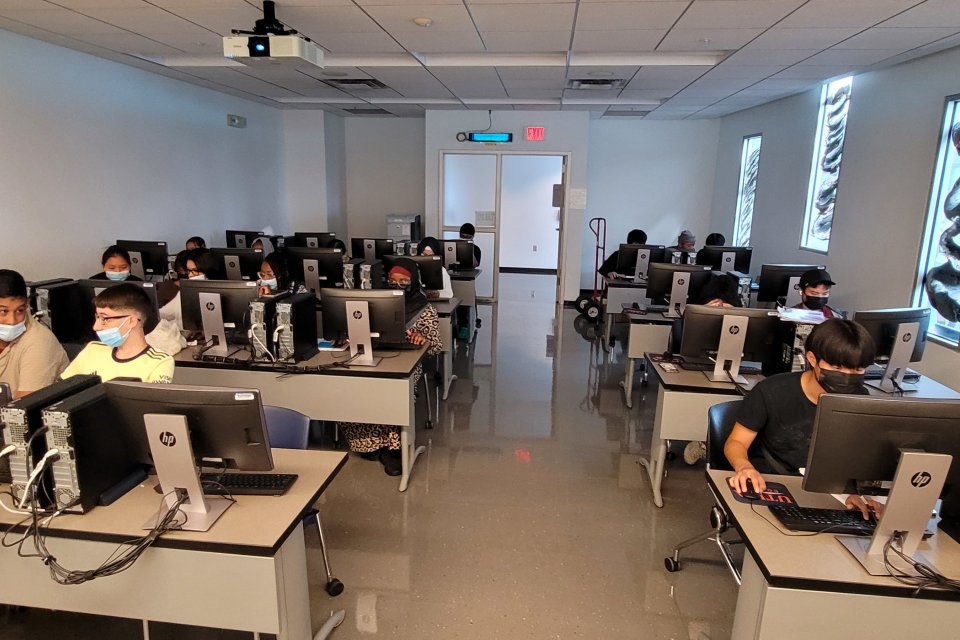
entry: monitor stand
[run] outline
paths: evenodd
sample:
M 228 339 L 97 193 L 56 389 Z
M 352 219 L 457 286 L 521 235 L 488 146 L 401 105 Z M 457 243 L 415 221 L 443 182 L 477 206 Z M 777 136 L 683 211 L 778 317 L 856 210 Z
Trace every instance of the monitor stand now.
M 904 376 L 907 370 L 920 329 L 919 322 L 899 324 L 890 357 L 885 370 L 879 382 L 867 383 L 871 386 L 887 393 L 893 393 L 901 390 Z
M 633 277 L 635 282 L 641 282 L 646 276 L 648 269 L 650 257 L 650 250 L 638 250 L 637 253 L 636 262 Z
M 131 268 L 131 274 L 140 278 L 145 281 L 148 279 L 144 271 L 141 253 L 137 251 L 131 251 L 129 252 Z
M 723 252 L 721 258 L 721 267 L 720 271 L 724 272 L 735 271 L 735 264 L 736 252 Z
M 198 296 L 201 309 L 201 315 L 204 337 L 206 341 L 214 340 L 214 344 L 203 351 L 204 355 L 208 355 L 225 357 L 228 353 L 228 348 L 221 308 L 221 297 L 219 293 L 200 292 Z
M 898 548 L 904 555 L 929 565 L 916 551 L 941 493 L 953 456 L 906 449 L 901 449 L 897 471 L 883 513 L 878 522 L 873 536 L 869 538 L 843 535 L 836 536 L 837 540 L 861 563 L 870 575 L 881 576 L 891 575 L 885 562 L 885 547 L 895 532 L 906 532 Z M 894 567 L 914 576 L 916 572 L 892 550 L 886 557 Z
M 800 278 L 799 276 L 794 276 L 789 279 L 787 293 L 785 300 L 785 306 L 789 308 L 797 306 L 802 302 L 799 284 Z
M 207 531 L 232 504 L 231 500 L 224 498 L 208 498 L 204 496 L 197 471 L 189 438 L 187 419 L 185 415 L 157 414 L 144 414 L 144 421 L 150 450 L 157 473 L 165 505 L 143 525 L 144 529 L 152 530 L 185 491 L 188 498 L 178 509 L 187 519 L 179 528 L 189 531 Z
M 306 247 L 313 249 L 319 248 L 319 241 L 317 237 L 306 237 Z
M 704 375 L 712 382 L 731 382 L 731 377 L 737 384 L 747 384 L 747 380 L 739 374 L 739 370 L 749 321 L 746 316 L 724 315 L 721 330 L 721 334 L 715 366 L 713 371 L 703 371 Z M 725 366 L 729 362 L 729 367 Z
M 674 318 L 681 317 L 684 312 L 688 295 L 690 274 L 686 272 L 675 272 L 668 309 L 664 314 L 665 317 Z
M 315 295 L 319 295 L 321 285 L 319 275 L 319 265 L 318 260 L 312 259 L 305 259 L 301 262 L 303 263 L 304 283 L 305 287 Z
M 238 256 L 232 255 L 224 255 L 223 258 L 226 275 L 228 280 L 239 280 L 243 279 L 240 267 L 240 260 Z
M 373 356 L 369 316 L 369 304 L 365 301 L 347 300 L 346 308 L 348 336 L 351 359 L 347 362 L 351 365 L 366 366 L 377 366 L 383 358 Z
M 445 265 L 448 270 L 458 268 L 457 261 L 457 251 L 456 242 L 448 241 L 444 243 L 444 247 Z
M 375 249 L 376 245 L 374 240 L 364 240 L 364 259 L 367 263 L 371 263 L 376 260 L 376 251 Z
M 246 235 L 244 234 L 235 234 L 235 248 L 247 248 Z

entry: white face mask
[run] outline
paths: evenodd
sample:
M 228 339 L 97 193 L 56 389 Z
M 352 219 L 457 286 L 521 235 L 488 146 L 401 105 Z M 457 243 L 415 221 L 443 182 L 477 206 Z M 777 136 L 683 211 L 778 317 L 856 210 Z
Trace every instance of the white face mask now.
M 191 280 L 206 280 L 207 278 L 205 274 L 200 274 L 193 276 L 189 276 L 190 281 Z
M 8 324 L 0 324 L 0 341 L 9 343 L 12 342 L 21 336 L 26 331 L 25 322 L 10 325 Z

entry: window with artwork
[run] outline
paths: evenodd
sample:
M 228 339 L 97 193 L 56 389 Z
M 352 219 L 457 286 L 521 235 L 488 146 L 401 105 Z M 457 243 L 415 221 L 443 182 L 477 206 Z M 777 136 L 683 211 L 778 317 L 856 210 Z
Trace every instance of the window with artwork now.
M 734 230 L 733 246 L 749 246 L 750 240 L 759 165 L 762 136 L 758 135 L 745 136 L 743 140 Z
M 801 240 L 800 248 L 826 253 L 829 248 L 845 133 L 853 78 L 849 76 L 824 85 L 820 105 L 820 111 Z
M 918 283 L 914 301 L 914 305 L 930 307 L 933 311 L 929 334 L 956 346 L 960 337 L 960 96 L 953 96 L 947 100 L 934 177 L 930 195 L 925 232 L 920 254 Z

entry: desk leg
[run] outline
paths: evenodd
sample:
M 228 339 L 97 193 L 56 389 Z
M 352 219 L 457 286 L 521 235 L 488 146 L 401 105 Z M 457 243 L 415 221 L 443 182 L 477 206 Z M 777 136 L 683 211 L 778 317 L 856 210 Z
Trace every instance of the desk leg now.
M 650 458 L 641 458 L 637 461 L 647 471 L 651 484 L 654 504 L 659 508 L 663 508 L 663 501 L 661 489 L 667 453 L 667 440 L 662 438 L 662 432 L 664 416 L 664 405 L 665 397 L 664 388 L 660 384 L 658 391 L 654 428 L 652 436 Z
M 635 364 L 635 358 L 627 358 L 624 380 L 621 383 L 622 389 L 623 387 L 625 403 L 628 408 L 632 408 L 632 401 L 633 383 Z
M 605 311 L 603 316 L 604 318 L 604 331 L 602 348 L 606 352 L 610 352 L 610 339 L 612 330 L 613 318 L 611 314 Z M 604 307 L 607 307 L 606 301 L 604 301 Z
M 457 376 L 452 373 L 453 369 L 453 353 L 451 349 L 448 349 L 442 354 L 441 363 L 443 370 L 442 376 L 443 380 L 443 393 L 442 398 L 445 402 L 448 398 L 449 392 L 452 385 L 453 381 L 457 380 Z
M 410 378 L 410 412 L 407 424 L 400 427 L 401 447 L 401 459 L 402 471 L 398 491 L 403 492 L 407 489 L 414 464 L 419 456 L 426 451 L 425 446 L 416 446 L 416 430 L 415 403 L 413 378 Z

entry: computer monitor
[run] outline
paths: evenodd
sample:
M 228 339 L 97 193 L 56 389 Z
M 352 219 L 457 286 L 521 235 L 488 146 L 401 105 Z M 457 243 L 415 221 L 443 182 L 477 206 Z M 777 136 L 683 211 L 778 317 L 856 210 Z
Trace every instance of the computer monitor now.
M 211 253 L 223 262 L 224 270 L 228 280 L 257 280 L 265 255 L 263 249 L 241 248 L 210 248 Z
M 258 297 L 258 282 L 252 281 L 180 280 L 181 305 L 184 330 L 192 331 L 202 331 L 207 342 L 212 344 L 204 347 L 204 353 L 213 356 L 226 356 L 228 352 L 227 344 L 248 344 L 249 304 Z
M 92 279 L 77 280 L 81 293 L 79 304 L 79 313 L 87 328 L 85 335 L 90 339 L 95 338 L 93 327 L 96 311 L 94 298 L 106 289 L 122 284 L 130 284 L 142 288 L 149 298 L 153 314 L 144 322 L 144 329 L 147 334 L 155 328 L 159 320 L 159 312 L 156 283 L 145 281 L 122 281 L 118 282 L 106 280 Z
M 616 273 L 625 276 L 630 276 L 636 279 L 646 278 L 649 264 L 654 262 L 659 263 L 669 262 L 664 245 L 631 244 L 619 244 Z
M 717 363 L 713 370 L 704 372 L 712 381 L 727 382 L 731 377 L 744 384 L 746 379 L 738 377 L 741 360 L 765 363 L 772 362 L 780 355 L 775 344 L 779 323 L 777 312 L 767 309 L 754 309 L 697 305 L 687 305 L 684 315 L 680 352 L 681 356 L 696 358 L 713 357 Z
M 906 532 L 900 551 L 909 556 L 915 552 L 938 498 L 943 495 L 941 526 L 956 539 L 960 526 L 960 404 L 959 400 L 828 394 L 820 397 L 803 482 L 804 490 L 815 492 L 876 493 L 878 488 L 889 487 L 888 501 L 872 538 L 861 538 L 851 546 L 845 536 L 837 536 L 873 575 L 887 574 L 883 562 L 883 549 L 896 530 Z
M 116 245 L 124 249 L 129 253 L 131 261 L 131 274 L 146 280 L 150 278 L 164 278 L 168 272 L 168 247 L 166 242 L 151 241 L 117 240 Z
M 461 239 L 455 239 L 453 240 L 443 240 L 443 249 L 444 263 L 447 268 L 452 270 L 468 271 L 474 269 L 474 245 L 472 241 Z
M 228 230 L 226 232 L 226 243 L 228 248 L 250 248 L 255 239 L 264 235 L 261 231 Z
M 713 270 L 725 272 L 736 271 L 744 274 L 749 273 L 752 253 L 752 247 L 728 246 L 706 246 L 697 252 L 696 261 L 697 265 L 709 265 Z
M 187 418 L 190 439 L 195 457 L 224 465 L 229 468 L 251 471 L 269 471 L 274 467 L 259 390 L 188 385 L 160 385 L 114 380 L 103 384 L 117 420 L 117 436 L 128 440 L 131 454 L 137 462 L 146 466 L 154 465 L 147 441 L 144 423 L 146 415 L 181 415 Z
M 318 298 L 323 288 L 343 288 L 344 281 L 343 250 L 338 248 L 314 248 L 292 247 L 287 249 L 287 260 L 291 278 L 294 282 L 301 283 Z
M 387 256 L 383 259 L 385 276 L 398 260 L 404 259 L 414 261 L 418 268 L 420 281 L 423 289 L 429 290 L 438 291 L 443 289 L 443 277 L 442 272 L 443 268 L 442 256 Z
M 669 308 L 667 313 L 668 317 L 679 317 L 689 300 L 697 300 L 701 288 L 709 281 L 711 274 L 710 267 L 702 265 L 681 265 L 669 263 L 652 263 L 648 266 L 646 296 L 656 303 L 661 304 L 669 298 Z
M 391 289 L 375 290 L 322 289 L 321 294 L 323 337 L 334 342 L 346 338 L 350 341 L 351 364 L 374 366 L 380 361 L 372 353 L 374 345 L 403 343 L 406 339 L 406 315 L 404 291 Z
M 825 269 L 825 265 L 783 264 L 763 264 L 761 268 L 758 283 L 757 302 L 776 302 L 789 307 L 800 303 L 799 278 L 807 271 L 817 269 Z
M 385 255 L 394 255 L 394 242 L 392 239 L 374 238 L 351 238 L 351 256 L 354 258 L 361 258 L 368 262 L 376 260 L 382 260 Z
M 859 311 L 854 314 L 854 320 L 865 328 L 875 342 L 877 361 L 886 365 L 884 373 L 878 386 L 882 391 L 893 392 L 902 382 L 908 367 L 908 362 L 918 362 L 922 359 L 931 312 L 929 308 L 899 308 L 882 310 Z
M 337 239 L 334 232 L 294 232 L 294 247 L 313 248 L 329 248 L 333 246 L 333 242 Z

